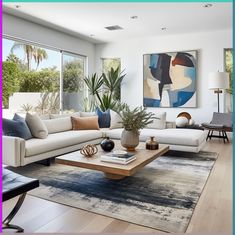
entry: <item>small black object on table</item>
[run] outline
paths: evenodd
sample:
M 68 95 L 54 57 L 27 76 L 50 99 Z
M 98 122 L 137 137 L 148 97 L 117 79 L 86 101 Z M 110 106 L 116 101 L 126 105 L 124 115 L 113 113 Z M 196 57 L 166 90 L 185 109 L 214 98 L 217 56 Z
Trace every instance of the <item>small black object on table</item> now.
M 13 229 L 17 231 L 15 232 L 24 232 L 24 229 L 16 225 L 10 224 L 11 221 L 17 213 L 22 205 L 24 201 L 27 192 L 35 188 L 39 187 L 39 181 L 36 179 L 29 178 L 18 174 L 11 171 L 7 169 L 3 168 L 2 177 L 2 183 L 3 187 L 2 192 L 2 200 L 3 202 L 13 198 L 20 195 L 20 196 L 16 204 L 8 216 L 3 220 L 2 225 L 2 229 Z
M 114 140 L 113 142 L 109 137 L 107 137 L 101 141 L 100 145 L 102 149 L 106 152 L 108 152 L 112 151 L 115 146 Z

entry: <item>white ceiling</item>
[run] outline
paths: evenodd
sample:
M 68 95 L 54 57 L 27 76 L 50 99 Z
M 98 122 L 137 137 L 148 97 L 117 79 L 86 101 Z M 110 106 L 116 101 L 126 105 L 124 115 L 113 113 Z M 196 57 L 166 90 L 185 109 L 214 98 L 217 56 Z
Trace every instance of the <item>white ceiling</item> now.
M 16 8 L 16 3 L 3 3 L 3 11 L 8 13 L 13 14 L 34 22 L 66 32 L 70 34 L 84 38 L 95 43 L 118 41 L 118 40 L 136 37 L 163 35 L 195 32 L 202 31 L 209 31 L 223 29 L 232 28 L 232 3 L 213 3 L 212 7 L 208 8 L 203 7 L 204 3 L 23 3 L 17 4 L 21 7 Z M 109 31 L 103 27 L 117 25 L 121 26 L 124 30 L 114 31 Z M 129 17 L 135 15 L 139 17 L 134 20 Z M 166 30 L 161 30 L 165 26 Z M 91 33 L 94 37 L 90 37 Z

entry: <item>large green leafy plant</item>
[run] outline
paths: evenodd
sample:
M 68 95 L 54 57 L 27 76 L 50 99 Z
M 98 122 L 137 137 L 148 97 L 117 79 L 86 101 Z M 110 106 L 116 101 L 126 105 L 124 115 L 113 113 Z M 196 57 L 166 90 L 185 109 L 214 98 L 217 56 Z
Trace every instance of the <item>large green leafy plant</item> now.
M 91 105 L 90 109 L 94 111 L 95 107 L 99 107 L 102 111 L 106 111 L 108 109 L 114 109 L 119 100 L 115 97 L 115 92 L 116 94 L 117 89 L 120 89 L 120 86 L 126 74 L 123 74 L 123 71 L 120 72 L 120 68 L 115 69 L 111 68 L 111 70 L 106 74 L 103 73 L 100 77 L 96 73 L 84 79 L 85 83 L 86 84 L 89 91 L 91 103 Z

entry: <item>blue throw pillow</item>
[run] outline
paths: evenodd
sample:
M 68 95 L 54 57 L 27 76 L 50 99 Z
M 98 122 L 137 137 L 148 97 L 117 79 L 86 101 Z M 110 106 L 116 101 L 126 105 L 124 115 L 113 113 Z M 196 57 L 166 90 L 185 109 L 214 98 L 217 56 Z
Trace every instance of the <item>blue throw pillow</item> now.
M 16 114 L 15 115 L 13 118 L 13 120 L 3 118 L 2 121 L 3 134 L 7 136 L 13 136 L 22 138 L 26 140 L 33 138 L 31 133 L 28 127 L 26 121 L 25 123 L 25 119 L 20 116 Z
M 104 112 L 102 111 L 97 107 L 96 110 L 96 114 L 98 115 L 98 119 L 99 127 L 102 128 L 109 128 L 110 126 L 110 111 L 109 109 Z

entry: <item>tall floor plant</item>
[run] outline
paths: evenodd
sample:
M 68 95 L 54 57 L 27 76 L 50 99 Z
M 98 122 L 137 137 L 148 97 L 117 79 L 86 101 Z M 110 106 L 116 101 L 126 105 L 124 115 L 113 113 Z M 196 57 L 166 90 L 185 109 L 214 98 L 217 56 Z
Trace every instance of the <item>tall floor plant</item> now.
M 84 79 L 88 89 L 92 106 L 90 110 L 95 110 L 95 107 L 99 107 L 102 111 L 105 111 L 109 109 L 114 109 L 119 100 L 115 96 L 115 91 L 120 88 L 122 82 L 126 74 L 123 74 L 123 71 L 120 72 L 120 68 L 115 69 L 111 68 L 107 75 L 103 73 L 100 77 L 96 74 L 96 73 Z

